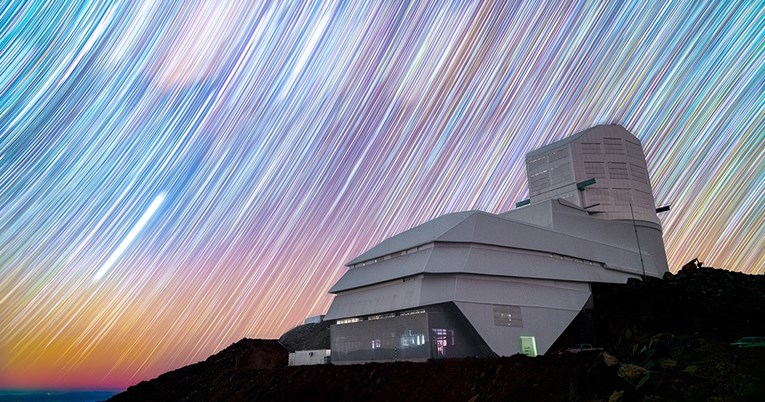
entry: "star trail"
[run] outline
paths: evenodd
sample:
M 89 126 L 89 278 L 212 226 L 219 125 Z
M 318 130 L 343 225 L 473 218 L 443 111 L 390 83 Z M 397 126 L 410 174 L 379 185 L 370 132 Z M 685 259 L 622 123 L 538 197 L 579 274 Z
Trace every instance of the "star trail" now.
M 199 360 L 241 338 L 274 338 L 311 315 L 325 313 L 332 298 L 326 292 L 344 271 L 344 263 L 385 238 L 445 213 L 473 209 L 502 213 L 527 196 L 524 156 L 528 151 L 597 124 L 620 123 L 643 141 L 657 205 L 673 205 L 661 218 L 671 270 L 696 257 L 708 265 L 751 273 L 765 273 L 765 5 L 757 1 L 405 2 L 95 1 L 12 1 L 0 4 L 0 387 L 123 387 Z

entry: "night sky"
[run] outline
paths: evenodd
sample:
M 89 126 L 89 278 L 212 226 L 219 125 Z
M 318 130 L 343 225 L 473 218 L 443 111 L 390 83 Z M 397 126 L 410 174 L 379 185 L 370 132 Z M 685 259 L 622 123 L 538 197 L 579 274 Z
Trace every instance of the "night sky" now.
M 713 266 L 752 273 L 765 272 L 765 2 L 593 1 L 549 6 L 508 2 L 377 2 L 306 4 L 206 1 L 143 1 L 61 2 L 13 0 L 0 4 L 0 387 L 123 387 L 204 358 L 243 337 L 275 338 L 310 315 L 325 313 L 332 299 L 326 292 L 345 270 L 344 263 L 383 239 L 445 213 L 473 209 L 502 213 L 527 196 L 524 153 L 597 124 L 620 123 L 643 141 L 657 205 L 673 205 L 661 218 L 671 270 L 696 257 Z

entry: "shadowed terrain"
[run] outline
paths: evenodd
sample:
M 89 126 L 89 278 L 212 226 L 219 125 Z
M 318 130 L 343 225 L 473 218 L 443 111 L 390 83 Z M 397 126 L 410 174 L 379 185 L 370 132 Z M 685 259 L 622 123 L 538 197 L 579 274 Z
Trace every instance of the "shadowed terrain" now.
M 675 275 L 667 274 L 664 280 L 631 281 L 625 285 L 595 285 L 593 308 L 581 313 L 548 354 L 534 358 L 519 355 L 496 359 L 467 359 L 413 363 L 377 363 L 361 365 L 287 367 L 287 350 L 321 347 L 327 343 L 328 327 L 326 323 L 296 327 L 281 338 L 286 347 L 274 340 L 243 339 L 204 361 L 165 374 L 132 387 L 110 400 L 117 401 L 181 400 L 188 401 L 217 400 L 305 400 L 324 401 L 347 400 L 513 400 L 536 401 L 591 400 L 620 401 L 660 400 L 716 401 L 765 400 L 765 349 L 732 347 L 728 344 L 742 336 L 765 336 L 765 277 L 690 266 Z M 587 341 L 605 350 L 573 354 L 553 352 L 572 343 Z

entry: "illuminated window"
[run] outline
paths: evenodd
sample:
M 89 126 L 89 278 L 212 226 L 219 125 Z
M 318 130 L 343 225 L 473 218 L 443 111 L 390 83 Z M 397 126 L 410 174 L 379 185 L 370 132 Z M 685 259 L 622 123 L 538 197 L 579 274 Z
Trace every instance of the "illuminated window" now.
M 494 322 L 495 326 L 505 326 L 522 327 L 522 321 L 521 310 L 519 306 L 497 305 L 493 306 Z
M 382 319 L 395 317 L 395 313 L 388 313 L 386 314 L 382 314 L 370 316 L 366 319 L 371 320 L 377 320 Z
M 379 339 L 373 339 L 371 342 L 371 348 L 373 349 L 377 349 L 381 347 L 381 340 Z
M 414 333 L 410 330 L 407 330 L 400 338 L 400 347 L 403 348 L 418 346 L 425 345 L 425 334 Z
M 439 357 L 445 357 L 447 354 L 447 347 L 455 345 L 455 339 L 454 330 L 449 329 L 437 328 L 433 328 L 433 339 L 435 346 L 436 352 Z
M 360 322 L 361 320 L 360 318 L 356 317 L 352 318 L 349 318 L 337 320 L 336 324 L 339 325 L 353 323 Z

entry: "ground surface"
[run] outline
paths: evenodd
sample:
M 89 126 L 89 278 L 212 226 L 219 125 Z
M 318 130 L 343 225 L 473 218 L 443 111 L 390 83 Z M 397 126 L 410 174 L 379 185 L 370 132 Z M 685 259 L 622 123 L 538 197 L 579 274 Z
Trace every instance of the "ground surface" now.
M 286 367 L 288 350 L 277 341 L 244 339 L 202 362 L 167 373 L 153 380 L 141 383 L 114 397 L 112 401 L 295 400 L 329 401 L 364 400 L 482 401 L 487 400 L 547 401 L 581 400 L 626 401 L 708 401 L 765 401 L 765 349 L 742 349 L 729 346 L 730 342 L 740 337 L 765 335 L 765 276 L 752 276 L 720 270 L 695 268 L 684 270 L 663 280 L 633 281 L 626 285 L 602 285 L 594 288 L 594 309 L 580 315 L 555 346 L 562 349 L 570 343 L 591 342 L 605 350 L 574 354 L 549 354 L 534 358 L 519 356 L 488 360 L 470 359 L 460 360 L 343 366 Z M 326 342 L 311 339 L 310 332 L 325 336 L 326 328 L 316 326 L 291 331 L 282 338 L 290 348 Z

